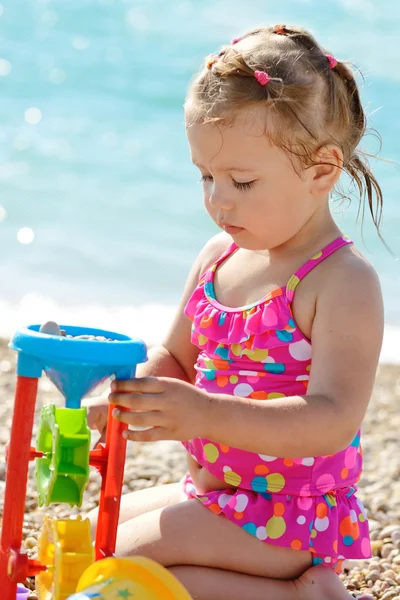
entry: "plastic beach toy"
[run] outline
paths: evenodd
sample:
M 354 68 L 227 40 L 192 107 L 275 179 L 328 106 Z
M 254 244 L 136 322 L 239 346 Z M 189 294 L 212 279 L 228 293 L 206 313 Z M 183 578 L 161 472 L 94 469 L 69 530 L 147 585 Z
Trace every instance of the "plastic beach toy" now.
M 16 600 L 27 600 L 27 599 L 31 593 L 31 590 L 28 589 L 24 586 L 18 583 L 17 590 Z
M 94 564 L 86 570 L 79 582 L 76 593 L 70 596 L 68 600 L 119 600 L 124 599 L 131 600 L 191 600 L 191 597 L 178 580 L 166 569 L 152 560 L 142 557 L 120 559 L 108 558 Z
M 81 407 L 82 398 L 107 378 L 130 379 L 135 376 L 137 364 L 147 361 L 145 344 L 141 341 L 115 332 L 89 328 L 60 325 L 50 322 L 43 326 L 35 325 L 19 328 L 9 346 L 18 352 L 17 381 L 10 440 L 6 453 L 7 463 L 0 545 L 0 600 L 24 600 L 23 592 L 18 593 L 17 584 L 25 581 L 27 577 L 36 577 L 38 600 L 63 600 L 76 591 L 78 582 L 83 573 L 92 563 L 114 555 L 123 482 L 127 440 L 121 435 L 128 426 L 112 417 L 114 406 L 110 404 L 106 440 L 94 449 L 90 450 L 90 432 L 87 425 L 86 409 Z M 39 541 L 39 551 L 37 559 L 30 558 L 22 546 L 24 515 L 29 461 L 36 461 L 36 480 L 40 506 L 59 502 L 80 506 L 91 466 L 97 468 L 102 480 L 99 504 L 98 525 L 93 549 L 89 522 L 81 519 L 57 520 L 46 519 Z M 45 405 L 41 410 L 36 445 L 31 447 L 38 383 L 44 371 L 65 398 L 65 406 Z

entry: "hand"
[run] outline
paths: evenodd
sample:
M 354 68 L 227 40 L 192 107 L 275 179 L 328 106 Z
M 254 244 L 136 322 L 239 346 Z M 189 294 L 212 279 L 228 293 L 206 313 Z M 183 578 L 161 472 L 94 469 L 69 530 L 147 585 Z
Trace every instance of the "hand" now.
M 114 409 L 113 416 L 120 421 L 132 426 L 149 427 L 147 431 L 133 431 L 128 429 L 124 434 L 130 440 L 147 442 L 151 441 L 166 440 L 184 441 L 205 435 L 206 414 L 209 403 L 209 395 L 204 391 L 190 384 L 177 379 L 161 377 L 146 377 L 129 380 L 116 380 L 112 382 L 111 387 L 112 392 L 109 396 L 109 401 L 117 406 L 127 408 L 127 412 L 119 410 L 119 408 Z
M 82 401 L 82 406 L 87 408 L 87 419 L 88 425 L 91 430 L 96 429 L 102 434 L 105 428 L 107 423 L 109 404 L 108 399 L 102 396 L 86 399 Z

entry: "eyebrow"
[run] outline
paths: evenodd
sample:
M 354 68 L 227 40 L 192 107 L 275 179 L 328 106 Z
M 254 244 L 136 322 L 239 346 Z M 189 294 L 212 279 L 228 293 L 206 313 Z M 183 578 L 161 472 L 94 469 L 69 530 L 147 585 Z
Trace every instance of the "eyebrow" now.
M 232 167 L 227 167 L 219 169 L 222 171 L 229 171 L 248 172 L 253 172 L 257 171 L 255 169 L 239 167 L 240 166 L 230 166 Z M 201 168 L 205 169 L 205 167 L 194 160 L 193 159 L 192 163 L 199 168 Z

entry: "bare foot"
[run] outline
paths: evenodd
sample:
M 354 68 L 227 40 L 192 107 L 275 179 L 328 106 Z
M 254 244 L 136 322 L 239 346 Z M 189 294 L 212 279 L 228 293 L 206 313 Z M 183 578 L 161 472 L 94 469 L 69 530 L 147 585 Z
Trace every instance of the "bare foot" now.
M 297 588 L 299 600 L 353 600 L 353 596 L 348 593 L 340 579 L 331 569 L 325 567 L 317 566 L 309 569 L 294 582 Z

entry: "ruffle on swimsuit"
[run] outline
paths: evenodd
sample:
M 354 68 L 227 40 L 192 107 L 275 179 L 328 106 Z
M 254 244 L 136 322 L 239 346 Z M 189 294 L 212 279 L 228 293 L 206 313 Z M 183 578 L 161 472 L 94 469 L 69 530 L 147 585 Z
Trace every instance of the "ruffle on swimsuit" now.
M 184 498 L 197 498 L 214 513 L 222 515 L 255 537 L 270 544 L 311 552 L 315 558 L 314 564 L 322 563 L 339 571 L 343 558 L 367 558 L 371 556 L 368 526 L 364 508 L 354 493 L 363 466 L 359 432 L 349 447 L 334 455 L 298 459 L 273 457 L 226 446 L 214 440 L 196 438 L 182 444 L 196 461 L 221 481 L 221 489 L 202 495 L 197 492 L 189 474 L 183 480 Z M 305 394 L 310 374 L 312 351 L 311 344 L 294 322 L 291 305 L 297 285 L 310 271 L 333 253 L 352 242 L 347 237 L 340 237 L 316 254 L 293 275 L 285 287 L 277 289 L 252 305 L 236 308 L 225 307 L 216 300 L 213 281 L 215 272 L 220 264 L 239 248 L 233 243 L 220 258 L 201 278 L 185 309 L 185 313 L 192 321 L 192 342 L 201 350 L 195 367 L 197 372 L 195 385 L 212 393 L 224 393 L 261 400 Z M 236 488 L 224 488 L 224 482 Z

